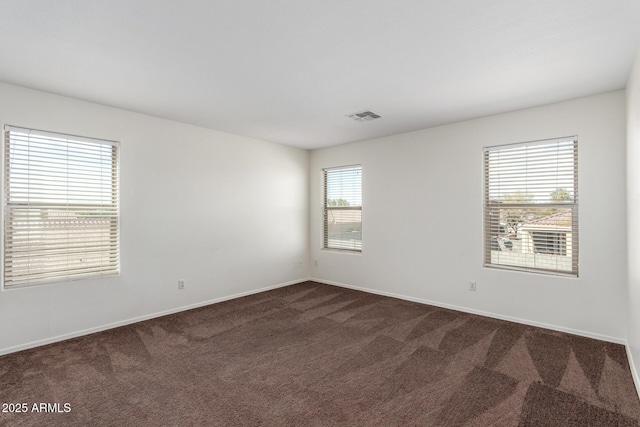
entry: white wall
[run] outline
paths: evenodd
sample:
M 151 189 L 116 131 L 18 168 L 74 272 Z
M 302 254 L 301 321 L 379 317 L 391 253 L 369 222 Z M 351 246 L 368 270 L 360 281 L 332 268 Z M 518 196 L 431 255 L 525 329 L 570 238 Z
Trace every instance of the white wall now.
M 285 283 L 295 282 L 307 278 L 308 236 L 308 151 L 297 149 L 205 129 L 0 83 L 0 123 L 120 141 L 121 147 L 121 275 L 117 277 L 79 281 L 0 292 L 0 354 L 152 315 Z M 186 279 L 187 289 L 178 291 L 177 279 Z M 304 259 L 303 267 L 294 267 L 293 259 Z
M 637 368 L 640 368 L 640 49 L 627 86 L 627 191 L 628 267 L 628 347 L 632 371 L 637 385 L 640 389 L 640 379 Z
M 625 113 L 629 115 L 629 164 L 639 163 L 640 68 L 637 64 L 628 89 L 628 113 L 622 91 L 310 152 L 227 134 L 0 83 L 0 123 L 121 141 L 121 243 L 122 274 L 117 277 L 73 282 L 0 292 L 0 354 L 74 335 L 268 287 L 302 280 L 310 275 L 321 280 L 512 319 L 620 342 L 626 340 L 627 299 L 640 301 L 640 263 L 629 263 L 629 292 L 627 285 L 625 186 Z M 580 235 L 580 278 L 574 279 L 482 268 L 482 146 L 574 135 L 579 135 Z M 353 255 L 321 250 L 322 167 L 363 164 L 363 254 Z M 630 256 L 638 259 L 640 223 L 632 220 L 640 212 L 640 174 L 629 167 L 629 206 Z M 640 319 L 631 303 L 629 342 L 636 359 L 640 356 Z M 478 281 L 478 292 L 468 292 L 468 280 Z M 179 292 L 176 280 L 187 279 L 187 289 Z M 318 260 L 318 267 L 307 268 L 307 259 Z M 304 260 L 303 268 L 292 265 L 295 258 Z
M 316 279 L 473 311 L 619 342 L 625 342 L 626 331 L 625 92 L 619 91 L 601 95 L 403 134 L 319 150 L 311 153 L 310 176 L 311 275 Z M 570 278 L 482 268 L 482 147 L 486 146 L 560 137 L 579 135 L 580 278 Z M 356 255 L 321 250 L 322 167 L 363 164 L 363 253 Z M 477 292 L 468 291 L 469 280 L 477 280 Z

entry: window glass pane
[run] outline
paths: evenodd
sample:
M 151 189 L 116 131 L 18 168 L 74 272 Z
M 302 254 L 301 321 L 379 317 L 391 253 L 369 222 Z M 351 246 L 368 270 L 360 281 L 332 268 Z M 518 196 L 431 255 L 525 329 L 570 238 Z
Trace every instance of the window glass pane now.
M 117 274 L 119 270 L 118 143 L 10 127 L 5 127 L 5 152 L 4 245 L 4 287 L 11 287 L 100 275 Z
M 324 225 L 323 229 L 324 237 L 324 248 L 358 251 L 362 251 L 362 225 L 361 220 L 362 198 L 362 167 L 358 165 L 324 170 L 324 190 L 325 195 L 324 206 Z
M 497 204 L 492 207 L 491 213 L 490 240 L 490 260 L 492 264 L 534 269 L 555 270 L 569 273 L 573 272 L 573 213 L 571 208 L 563 209 L 536 207 L 518 208 L 514 207 L 504 208 Z
M 519 145 L 487 151 L 485 157 L 488 166 L 486 187 L 489 199 L 498 200 L 510 203 L 573 203 L 576 192 L 575 171 L 577 167 L 573 140 L 563 140 L 554 142 L 546 142 L 530 145 Z
M 327 211 L 327 248 L 361 251 L 362 247 L 361 239 L 362 235 L 361 210 L 346 210 L 332 209 Z
M 484 152 L 485 218 L 485 265 L 577 275 L 578 269 L 578 224 L 577 141 L 574 137 L 554 140 L 485 148 Z

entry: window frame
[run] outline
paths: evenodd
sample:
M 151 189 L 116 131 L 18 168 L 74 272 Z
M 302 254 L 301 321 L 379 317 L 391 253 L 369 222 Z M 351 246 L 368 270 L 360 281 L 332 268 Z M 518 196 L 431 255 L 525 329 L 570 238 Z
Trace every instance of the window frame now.
M 0 212 L 3 234 L 0 250 L 2 265 L 0 269 L 1 290 L 5 291 L 79 280 L 92 279 L 121 275 L 120 245 L 120 142 L 4 124 L 3 129 L 1 186 L 2 208 Z M 74 252 L 79 257 L 91 253 L 98 254 L 83 268 L 74 267 L 67 259 L 67 265 L 59 268 L 43 267 L 39 273 L 8 273 L 9 262 L 19 259 L 15 248 L 19 225 L 10 217 L 28 209 L 35 211 L 43 219 L 33 220 L 33 216 L 23 217 L 22 230 L 31 236 L 31 230 L 37 229 L 36 234 L 41 241 L 39 252 L 28 242 L 28 265 L 35 257 L 54 256 L 43 254 L 53 252 L 70 257 Z M 54 184 L 47 190 L 40 190 L 41 197 L 31 196 L 34 165 L 41 168 L 46 164 L 48 170 L 40 172 L 40 182 L 46 182 L 62 173 L 83 173 L 89 178 L 71 178 L 68 174 L 66 184 Z M 19 146 L 31 147 L 32 139 L 37 140 L 39 152 L 32 157 L 32 149 Z M 22 189 L 18 198 L 12 198 L 16 188 L 24 188 L 26 182 L 27 196 Z M 59 189 L 66 189 L 67 199 L 56 200 L 61 194 Z M 54 248 L 54 239 L 68 239 Z M 61 149 L 67 153 L 66 162 L 61 160 Z M 59 234 L 54 237 L 41 230 L 46 229 Z M 80 241 L 70 242 L 73 232 Z M 76 200 L 71 200 L 75 183 Z M 80 181 L 90 182 L 77 189 Z M 11 178 L 13 170 L 17 170 L 15 178 Z M 12 233 L 7 233 L 8 227 L 13 227 Z M 107 168 L 98 162 L 106 162 Z M 86 195 L 91 193 L 93 200 Z
M 573 136 L 483 147 L 483 266 L 489 268 L 577 278 L 579 277 L 579 225 L 578 208 L 579 204 L 578 156 L 578 136 Z M 571 177 L 573 184 L 571 202 L 559 201 L 544 203 L 539 202 L 523 203 L 506 203 L 490 199 L 489 181 L 490 165 L 488 164 L 489 152 L 527 147 L 543 146 L 563 142 L 572 142 L 572 173 L 563 174 L 562 178 Z M 561 209 L 567 211 L 567 217 L 570 211 L 571 224 L 569 230 L 553 230 L 563 235 L 558 240 L 565 243 L 564 251 L 560 248 L 560 254 L 543 253 L 535 249 L 534 233 L 539 233 L 544 231 L 533 229 L 527 231 L 530 235 L 532 251 L 530 255 L 553 255 L 571 257 L 571 270 L 503 264 L 492 261 L 492 253 L 499 247 L 494 238 L 496 218 L 498 225 L 497 229 L 501 230 L 504 225 L 500 221 L 500 215 L 495 213 L 501 209 Z M 565 254 L 570 250 L 570 255 Z M 556 178 L 561 175 L 557 173 Z M 572 237 L 567 237 L 568 233 Z
M 353 164 L 351 165 L 323 168 L 322 171 L 323 176 L 322 180 L 323 184 L 322 221 L 322 250 L 333 251 L 355 254 L 362 254 L 362 179 L 363 169 L 362 164 Z M 327 182 L 328 172 L 353 169 L 359 169 L 360 179 L 360 185 L 358 189 L 358 196 L 361 204 L 352 206 L 328 206 L 328 184 Z M 359 248 L 338 247 L 330 246 L 329 237 L 329 213 L 332 211 L 341 211 L 355 210 L 360 211 L 360 233 Z

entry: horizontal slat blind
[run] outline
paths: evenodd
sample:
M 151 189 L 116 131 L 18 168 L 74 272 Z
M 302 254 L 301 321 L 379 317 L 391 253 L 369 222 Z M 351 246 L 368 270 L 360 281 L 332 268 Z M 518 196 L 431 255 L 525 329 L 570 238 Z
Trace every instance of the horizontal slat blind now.
M 323 248 L 328 249 L 336 249 L 362 252 L 362 223 L 361 219 L 362 207 L 362 169 L 360 165 L 335 168 L 324 169 L 324 224 L 323 231 L 324 241 Z
M 578 226 L 578 143 L 576 137 L 564 138 L 484 148 L 484 262 L 486 266 L 578 276 L 579 245 Z
M 119 273 L 119 208 L 118 204 L 119 162 L 118 143 L 6 126 L 5 131 L 4 176 L 4 252 L 3 269 L 4 287 L 8 288 L 94 276 L 115 274 Z

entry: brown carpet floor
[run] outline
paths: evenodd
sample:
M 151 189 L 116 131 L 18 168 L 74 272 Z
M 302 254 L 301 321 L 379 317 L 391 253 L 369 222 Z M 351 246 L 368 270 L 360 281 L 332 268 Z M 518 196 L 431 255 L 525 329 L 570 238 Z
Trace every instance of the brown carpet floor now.
M 0 357 L 0 402 L 5 410 L 11 410 L 10 404 L 28 404 L 27 413 L 0 412 L 0 424 L 10 426 L 320 426 L 328 425 L 369 426 L 636 426 L 640 419 L 640 403 L 635 391 L 624 347 L 620 345 L 311 282 L 307 282 L 9 355 Z

